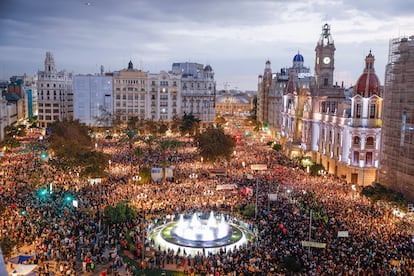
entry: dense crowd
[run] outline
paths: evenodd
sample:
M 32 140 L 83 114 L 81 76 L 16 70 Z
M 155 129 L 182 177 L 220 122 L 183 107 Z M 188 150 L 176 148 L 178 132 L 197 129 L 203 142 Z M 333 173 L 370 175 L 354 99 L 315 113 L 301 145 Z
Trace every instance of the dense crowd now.
M 101 141 L 98 148 L 112 155 L 107 178 L 100 183 L 91 183 L 80 178 L 76 172 L 63 171 L 38 158 L 39 151 L 21 150 L 8 153 L 1 158 L 0 181 L 0 199 L 6 207 L 0 219 L 0 237 L 11 235 L 22 245 L 31 245 L 32 262 L 38 264 L 40 275 L 49 275 L 51 260 L 56 263 L 55 271 L 62 275 L 76 275 L 81 271 L 93 270 L 96 264 L 103 264 L 116 275 L 116 268 L 125 264 L 128 275 L 134 275 L 133 267 L 123 263 L 119 255 L 109 249 L 126 248 L 128 238 L 139 248 L 134 256 L 142 269 L 163 268 L 168 264 L 174 263 L 190 275 L 284 275 L 296 267 L 305 275 L 411 275 L 414 271 L 414 245 L 412 224 L 407 217 L 402 219 L 392 215 L 392 209 L 385 205 L 373 205 L 345 182 L 332 176 L 312 177 L 305 172 L 295 163 L 262 143 L 238 141 L 232 160 L 211 164 L 198 160 L 194 148 L 189 145 L 183 148 L 171 149 L 167 154 L 175 173 L 171 182 L 140 185 L 130 179 L 141 166 L 161 167 L 161 155 L 155 150 L 146 148 L 142 159 L 131 158 L 128 146 L 114 138 L 113 141 Z M 254 204 L 258 202 L 257 215 L 244 220 L 254 228 L 257 235 L 255 240 L 242 247 L 231 250 L 222 250 L 215 254 L 198 254 L 194 256 L 171 250 L 151 247 L 151 242 L 147 237 L 150 226 L 162 222 L 168 214 L 191 213 L 197 211 L 213 211 L 237 216 L 239 210 L 249 204 Z M 134 222 L 105 227 L 103 213 L 105 206 L 113 205 L 122 200 L 128 200 L 137 207 L 138 217 Z M 310 240 L 326 244 L 326 248 L 303 247 L 301 242 Z M 227 173 L 223 176 L 212 176 L 208 170 L 213 168 L 223 168 Z M 266 164 L 267 171 L 252 172 L 250 164 Z M 32 133 L 26 146 L 45 143 Z M 219 184 L 235 184 L 235 190 L 217 190 Z M 68 195 L 77 200 L 78 208 L 66 200 Z M 39 195 L 39 185 L 49 189 L 46 195 Z M 253 189 L 253 195 L 244 193 L 246 188 Z M 273 201 L 269 199 L 268 194 L 276 195 Z M 346 237 L 337 235 L 346 232 Z

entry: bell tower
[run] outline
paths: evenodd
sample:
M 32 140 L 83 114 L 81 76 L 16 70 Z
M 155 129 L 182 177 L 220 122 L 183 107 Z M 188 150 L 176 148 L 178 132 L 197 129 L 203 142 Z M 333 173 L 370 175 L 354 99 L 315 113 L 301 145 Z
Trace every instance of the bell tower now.
M 56 72 L 54 58 L 53 59 L 53 54 L 50 52 L 46 52 L 46 57 L 44 63 L 45 68 L 45 72 L 49 73 L 53 73 Z
M 315 65 L 315 74 L 316 88 L 332 88 L 333 86 L 334 59 L 335 47 L 330 31 L 330 26 L 326 22 L 322 28 L 322 32 L 319 40 L 317 43 L 315 50 L 316 54 Z

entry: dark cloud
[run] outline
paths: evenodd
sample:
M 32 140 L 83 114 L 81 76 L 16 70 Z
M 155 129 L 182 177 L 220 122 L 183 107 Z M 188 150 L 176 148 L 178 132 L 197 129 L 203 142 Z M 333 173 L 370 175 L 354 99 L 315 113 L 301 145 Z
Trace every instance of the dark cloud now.
M 315 44 L 319 37 L 321 26 L 326 22 L 332 23 L 332 33 L 337 46 L 338 70 L 355 70 L 350 60 L 360 60 L 349 50 L 353 47 L 342 48 L 345 42 L 367 48 L 381 48 L 380 53 L 386 52 L 387 42 L 393 32 L 398 35 L 393 18 L 413 13 L 412 1 L 398 0 L 393 2 L 385 0 L 370 1 L 342 0 L 301 0 L 297 1 L 279 0 L 212 0 L 208 1 L 186 0 L 173 1 L 163 0 L 0 0 L 0 78 L 14 74 L 31 73 L 42 67 L 46 51 L 53 51 L 58 68 L 79 73 L 93 73 L 102 63 L 109 70 L 118 70 L 125 67 L 130 59 L 144 68 L 155 72 L 169 69 L 172 62 L 187 61 L 210 63 L 215 69 L 217 79 L 236 79 L 238 75 L 251 82 L 250 88 L 255 87 L 257 82 L 256 77 L 263 72 L 265 60 L 270 59 L 274 70 L 291 65 L 291 59 L 298 50 L 305 56 L 306 66 L 313 68 Z M 347 56 L 347 61 L 341 62 L 341 56 Z M 356 76 L 360 71 L 357 63 Z

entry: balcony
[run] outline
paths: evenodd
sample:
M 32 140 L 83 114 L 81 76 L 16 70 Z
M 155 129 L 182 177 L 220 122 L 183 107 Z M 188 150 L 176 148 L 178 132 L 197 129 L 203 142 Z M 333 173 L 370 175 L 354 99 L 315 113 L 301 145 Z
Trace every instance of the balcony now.
M 360 118 L 350 118 L 349 121 L 349 126 L 355 127 L 370 128 L 381 128 L 382 124 L 380 119 L 376 119 Z

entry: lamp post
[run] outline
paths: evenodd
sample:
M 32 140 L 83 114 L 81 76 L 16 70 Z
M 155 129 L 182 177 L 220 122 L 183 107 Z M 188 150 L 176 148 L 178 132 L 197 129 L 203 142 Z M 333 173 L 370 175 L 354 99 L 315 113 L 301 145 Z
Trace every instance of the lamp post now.
M 254 164 L 252 165 L 251 166 L 251 170 L 255 172 L 262 171 L 268 170 L 267 169 L 267 165 L 265 164 Z M 256 192 L 255 207 L 255 219 L 257 218 L 258 208 L 258 176 L 256 173 L 256 189 L 255 194 Z

